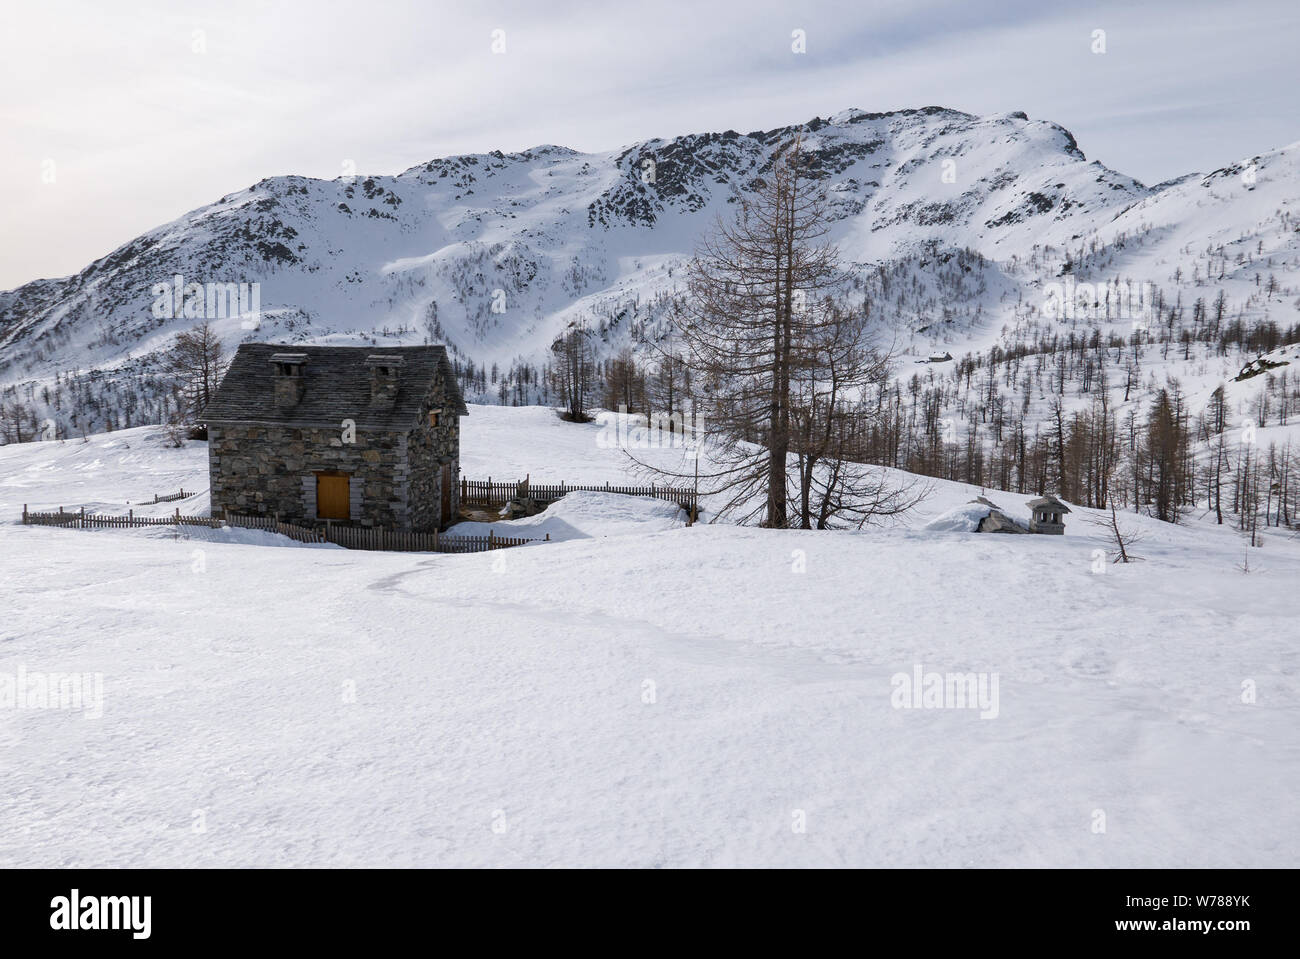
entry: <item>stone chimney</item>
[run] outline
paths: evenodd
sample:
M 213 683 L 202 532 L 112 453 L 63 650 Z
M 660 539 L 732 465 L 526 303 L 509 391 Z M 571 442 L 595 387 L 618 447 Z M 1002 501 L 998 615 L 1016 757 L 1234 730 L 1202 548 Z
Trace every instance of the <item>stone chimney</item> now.
M 276 407 L 295 407 L 301 399 L 304 391 L 304 383 L 303 368 L 307 360 L 306 353 L 276 353 L 270 359 L 274 369 L 274 402 Z
M 403 363 L 403 358 L 395 355 L 374 354 L 367 357 L 365 363 L 369 370 L 370 394 L 370 407 L 383 408 L 392 407 L 397 397 L 399 376 L 399 370 Z

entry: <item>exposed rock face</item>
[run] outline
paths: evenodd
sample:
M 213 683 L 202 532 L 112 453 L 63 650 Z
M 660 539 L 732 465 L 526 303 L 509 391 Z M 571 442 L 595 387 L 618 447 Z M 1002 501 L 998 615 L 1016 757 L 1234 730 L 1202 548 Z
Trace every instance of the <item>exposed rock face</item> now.
M 980 521 L 977 532 L 984 532 L 1018 534 L 1029 534 L 1029 529 L 1013 520 L 997 509 L 992 509 L 987 516 Z
M 980 519 L 975 532 L 988 533 L 1028 534 L 1032 531 L 1026 526 L 1009 517 L 997 504 L 983 496 L 979 496 L 970 503 L 989 507 L 989 513 Z

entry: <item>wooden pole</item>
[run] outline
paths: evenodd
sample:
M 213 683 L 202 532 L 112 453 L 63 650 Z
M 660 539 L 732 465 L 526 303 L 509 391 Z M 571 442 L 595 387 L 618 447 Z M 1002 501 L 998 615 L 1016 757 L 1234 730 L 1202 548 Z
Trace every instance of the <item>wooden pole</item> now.
M 691 527 L 696 522 L 697 516 L 698 486 L 698 470 L 699 452 L 696 448 L 694 459 L 694 486 L 692 498 L 691 517 Z

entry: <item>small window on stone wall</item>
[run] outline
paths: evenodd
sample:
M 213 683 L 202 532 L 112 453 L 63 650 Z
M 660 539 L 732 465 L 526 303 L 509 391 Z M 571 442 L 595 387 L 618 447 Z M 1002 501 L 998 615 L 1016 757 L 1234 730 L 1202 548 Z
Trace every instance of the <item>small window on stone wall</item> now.
M 434 410 L 429 412 L 429 425 L 434 428 L 439 427 L 439 411 Z

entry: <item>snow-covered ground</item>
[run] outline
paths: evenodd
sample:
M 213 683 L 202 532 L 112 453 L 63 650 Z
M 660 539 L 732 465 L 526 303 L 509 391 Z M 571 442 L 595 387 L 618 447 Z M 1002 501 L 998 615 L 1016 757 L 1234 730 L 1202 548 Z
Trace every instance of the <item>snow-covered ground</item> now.
M 21 505 L 115 508 L 185 486 L 194 500 L 147 509 L 199 512 L 206 508 L 205 447 L 169 448 L 148 429 L 80 440 L 0 448 L 0 683 L 22 671 L 102 674 L 103 702 L 88 709 L 0 708 L 0 865 L 130 866 L 497 865 L 1295 866 L 1300 863 L 1300 740 L 1297 542 L 1271 530 L 1243 575 L 1241 539 L 1195 518 L 1183 528 L 1129 515 L 1122 522 L 1147 534 L 1136 565 L 1098 562 L 1106 540 L 1077 508 L 1063 537 L 982 535 L 926 528 L 982 491 L 941 482 L 904 528 L 838 533 L 778 532 L 702 524 L 687 529 L 665 503 L 595 494 L 567 499 L 538 517 L 492 528 L 551 531 L 553 543 L 485 554 L 439 555 L 264 547 L 276 537 L 220 533 L 178 539 L 172 529 L 73 531 L 15 525 Z M 599 427 L 564 424 L 546 410 L 473 407 L 464 425 L 462 465 L 467 476 L 577 482 L 635 479 L 623 454 L 598 445 Z M 973 673 L 995 697 L 980 708 L 900 708 L 900 679 L 921 672 Z M 1024 496 L 983 491 L 1012 517 L 1025 518 Z

